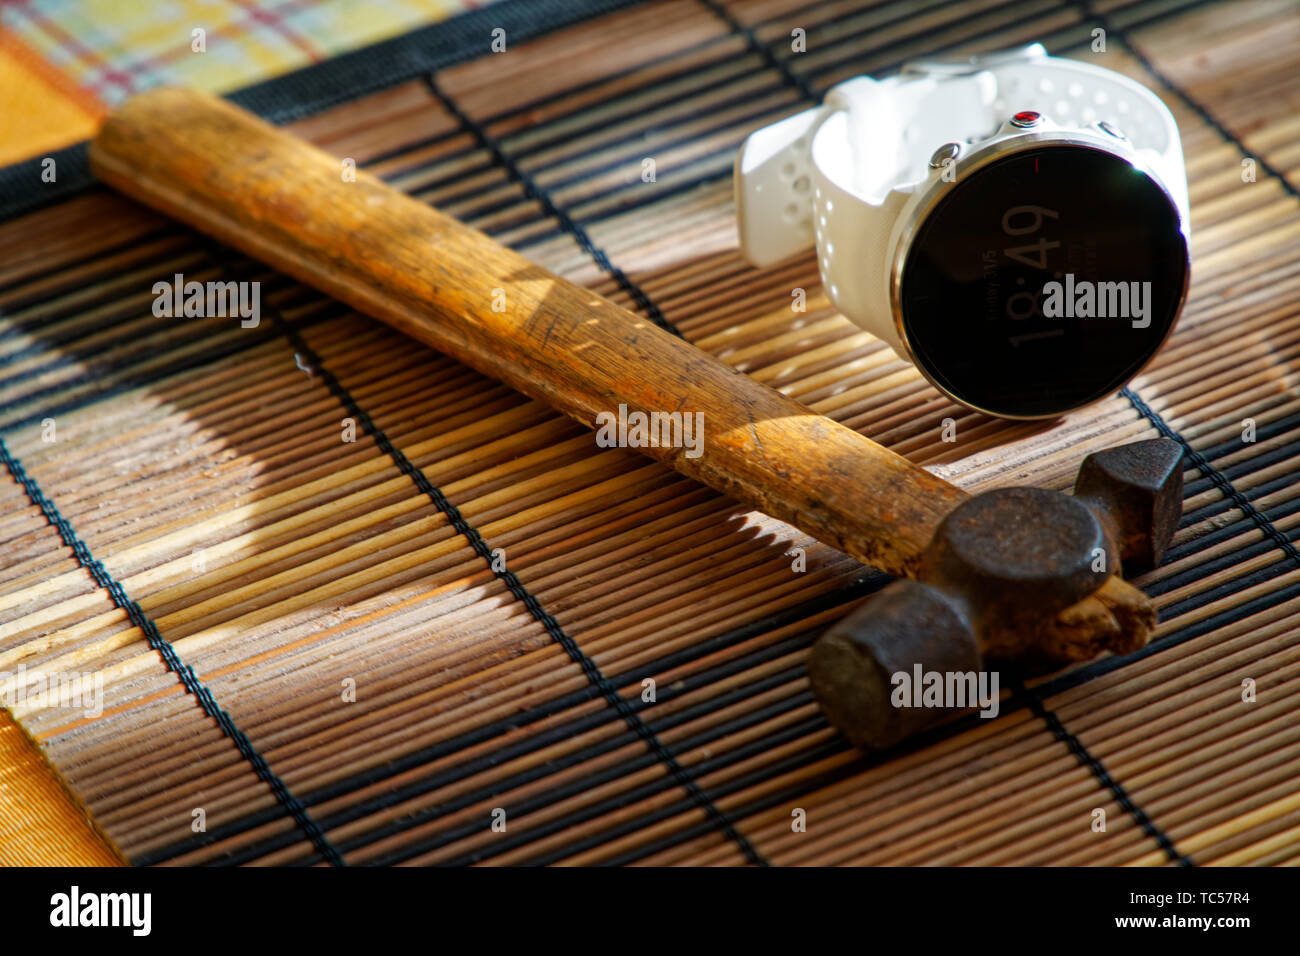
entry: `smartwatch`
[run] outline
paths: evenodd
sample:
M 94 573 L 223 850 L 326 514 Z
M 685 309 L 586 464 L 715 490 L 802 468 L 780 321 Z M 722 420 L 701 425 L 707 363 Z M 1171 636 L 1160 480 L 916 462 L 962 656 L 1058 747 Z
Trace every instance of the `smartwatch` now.
M 853 78 L 830 89 L 823 104 L 756 131 L 746 139 L 735 164 L 735 188 L 741 251 L 756 266 L 767 266 L 816 246 L 820 277 L 833 303 L 847 318 L 889 345 L 950 399 L 978 411 L 1008 419 L 1051 419 L 1116 393 L 1149 362 L 1172 330 L 1186 297 L 1189 269 L 1187 180 L 1177 126 L 1169 110 L 1150 89 L 1114 71 L 1048 54 L 1038 45 L 960 62 L 916 62 L 891 79 Z

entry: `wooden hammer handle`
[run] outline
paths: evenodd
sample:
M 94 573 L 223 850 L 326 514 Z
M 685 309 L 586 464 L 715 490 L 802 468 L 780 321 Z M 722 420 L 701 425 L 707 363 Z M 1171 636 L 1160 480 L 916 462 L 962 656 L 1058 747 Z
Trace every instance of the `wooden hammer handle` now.
M 114 111 L 90 146 L 91 167 L 100 180 L 567 414 L 590 427 L 622 403 L 631 411 L 703 413 L 703 453 L 689 458 L 685 447 L 639 449 L 683 473 L 889 573 L 911 575 L 939 520 L 966 496 L 960 490 L 868 439 L 810 410 L 592 292 L 558 277 L 484 235 L 362 172 L 345 182 L 341 161 L 215 97 L 183 89 L 159 89 L 137 96 Z

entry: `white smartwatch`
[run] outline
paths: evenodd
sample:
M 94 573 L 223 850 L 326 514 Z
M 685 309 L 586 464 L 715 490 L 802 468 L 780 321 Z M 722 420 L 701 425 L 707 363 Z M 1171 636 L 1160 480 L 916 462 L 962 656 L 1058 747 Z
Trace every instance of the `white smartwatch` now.
M 849 319 L 888 344 L 949 398 L 984 413 L 1012 419 L 1053 418 L 1115 393 L 1146 365 L 1172 330 L 1186 297 L 1189 268 L 1187 180 L 1176 122 L 1160 99 L 1141 84 L 1112 70 L 1052 56 L 1037 44 L 1020 50 L 966 61 L 913 63 L 890 79 L 853 78 L 829 90 L 825 103 L 750 134 L 736 159 L 735 184 L 741 250 L 754 265 L 764 267 L 816 246 L 821 279 L 836 307 Z

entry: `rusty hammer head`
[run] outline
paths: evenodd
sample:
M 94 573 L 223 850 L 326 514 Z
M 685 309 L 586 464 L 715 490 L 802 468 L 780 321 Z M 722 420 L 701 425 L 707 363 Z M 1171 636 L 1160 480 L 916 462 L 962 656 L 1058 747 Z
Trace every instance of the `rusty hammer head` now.
M 812 686 L 829 720 L 858 746 L 883 749 L 940 720 L 952 709 L 900 707 L 891 702 L 897 674 L 921 670 L 943 674 L 978 672 L 985 658 L 1039 667 L 1090 658 L 1103 648 L 1126 652 L 1143 643 L 1155 622 L 1151 605 L 1109 609 L 1096 599 L 1117 571 L 1155 566 L 1176 529 L 1182 501 L 1181 447 L 1169 439 L 1152 439 L 1094 453 L 1082 463 L 1073 495 L 1020 486 L 992 491 L 968 499 L 943 518 L 930 544 L 916 580 L 896 580 L 823 635 L 814 646 L 808 665 Z M 1117 618 L 1106 646 L 1075 639 L 1071 616 L 1112 612 Z

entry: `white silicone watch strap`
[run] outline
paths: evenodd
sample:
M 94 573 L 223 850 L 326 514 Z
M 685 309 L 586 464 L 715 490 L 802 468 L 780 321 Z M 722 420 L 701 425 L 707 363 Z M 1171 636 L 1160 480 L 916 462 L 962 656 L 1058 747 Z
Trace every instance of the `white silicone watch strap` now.
M 1028 109 L 1040 112 L 1058 126 L 1085 127 L 1103 120 L 1122 130 L 1141 159 L 1166 185 L 1187 223 L 1187 186 L 1178 131 L 1172 115 L 1155 94 L 1134 80 L 1101 67 L 1059 58 L 1035 56 L 1024 58 L 999 58 L 988 66 L 900 75 L 880 82 L 862 76 L 830 90 L 825 103 L 756 132 L 745 143 L 736 161 L 736 204 L 742 252 L 757 266 L 771 265 L 817 244 L 822 279 L 835 304 L 846 316 L 901 351 L 890 310 L 888 292 L 889 253 L 894 230 L 915 188 L 938 174 L 927 165 L 933 150 L 943 143 L 984 140 L 994 135 L 1013 112 Z

